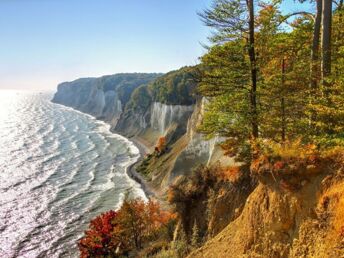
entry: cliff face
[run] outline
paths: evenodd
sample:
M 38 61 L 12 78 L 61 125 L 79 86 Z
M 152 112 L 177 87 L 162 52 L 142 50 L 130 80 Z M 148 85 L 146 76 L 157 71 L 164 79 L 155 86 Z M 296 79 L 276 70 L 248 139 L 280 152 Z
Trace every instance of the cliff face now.
M 219 137 L 216 137 L 209 140 L 206 140 L 203 135 L 197 132 L 197 128 L 201 123 L 207 101 L 204 98 L 198 99 L 191 117 L 188 121 L 187 127 L 187 131 L 185 136 L 187 143 L 186 147 L 181 151 L 176 160 L 175 165 L 173 169 L 173 173 L 176 177 L 181 171 L 190 171 L 197 166 L 201 164 L 206 165 L 213 165 L 218 162 L 223 166 L 228 166 L 234 164 L 234 160 L 230 158 L 224 157 L 222 149 L 217 145 L 223 140 Z
M 168 105 L 154 102 L 150 107 L 149 111 L 145 113 L 139 118 L 136 117 L 136 121 L 144 121 L 145 129 L 141 128 L 135 136 L 138 140 L 147 143 L 151 146 L 154 146 L 158 140 L 162 136 L 166 138 L 167 146 L 163 153 L 156 155 L 151 155 L 145 160 L 140 168 L 140 172 L 144 174 L 154 188 L 160 190 L 163 194 L 167 191 L 169 186 L 180 176 L 188 176 L 193 170 L 201 165 L 211 165 L 220 164 L 223 166 L 234 165 L 234 160 L 223 155 L 223 151 L 217 144 L 222 141 L 219 137 L 207 141 L 202 134 L 197 133 L 197 128 L 202 119 L 205 103 L 204 99 L 199 98 L 194 105 L 187 106 L 183 105 Z M 129 121 L 132 116 L 127 116 Z M 131 126 L 126 126 L 123 128 L 128 128 Z M 153 147 L 150 151 L 153 152 Z
M 98 78 L 86 78 L 80 79 L 70 82 L 61 83 L 58 87 L 58 89 L 52 101 L 55 103 L 62 104 L 104 120 L 115 126 L 126 105 L 130 98 L 132 91 L 141 85 L 145 85 L 159 76 L 159 74 L 116 74 L 118 75 L 105 76 Z
M 197 85 L 192 76 L 193 67 L 185 67 L 179 70 L 170 72 L 165 75 L 160 77 L 153 81 L 145 87 L 140 87 L 134 90 L 124 112 L 114 130 L 128 137 L 136 137 L 150 147 L 154 146 L 159 138 L 163 136 L 168 138 L 168 145 L 176 142 L 186 131 L 187 123 L 194 109 L 194 105 L 196 101 L 193 91 Z
M 221 148 L 216 145 L 221 139 L 218 138 L 207 141 L 201 134 L 197 133 L 197 128 L 202 119 L 206 102 L 204 99 L 197 98 L 193 92 L 196 84 L 192 75 L 192 68 L 187 67 L 162 76 L 145 87 L 140 87 L 134 90 L 128 103 L 113 130 L 129 138 L 133 137 L 148 147 L 152 153 L 157 142 L 160 137 L 165 137 L 167 146 L 164 153 L 146 160 L 141 168 L 147 179 L 154 188 L 165 193 L 169 185 L 181 175 L 186 175 L 195 168 L 202 164 L 207 165 L 219 162 L 224 165 L 232 164 L 233 160 L 224 157 Z
M 145 109 L 138 109 L 134 110 L 128 109 L 122 115 L 118 123 L 114 128 L 114 131 L 119 132 L 128 137 L 136 137 L 140 138 L 150 146 L 155 144 L 159 137 L 165 136 L 174 131 L 174 137 L 178 137 L 186 132 L 186 124 L 193 111 L 193 106 L 179 105 L 169 105 L 157 102 L 153 102 Z M 178 128 L 178 135 L 175 134 L 176 133 L 176 128 Z

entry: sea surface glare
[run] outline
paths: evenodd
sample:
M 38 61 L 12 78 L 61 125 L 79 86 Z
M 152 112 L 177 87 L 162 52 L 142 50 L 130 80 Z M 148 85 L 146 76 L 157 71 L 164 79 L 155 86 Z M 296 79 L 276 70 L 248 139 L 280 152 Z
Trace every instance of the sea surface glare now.
M 0 90 L 0 250 L 0 257 L 78 257 L 77 242 L 93 217 L 105 211 L 119 207 L 127 191 L 132 196 L 146 198 L 139 184 L 129 178 L 126 172 L 128 166 L 137 160 L 139 156 L 139 150 L 129 141 L 123 137 L 109 132 L 109 126 L 87 115 L 63 106 L 51 103 L 52 94 Z

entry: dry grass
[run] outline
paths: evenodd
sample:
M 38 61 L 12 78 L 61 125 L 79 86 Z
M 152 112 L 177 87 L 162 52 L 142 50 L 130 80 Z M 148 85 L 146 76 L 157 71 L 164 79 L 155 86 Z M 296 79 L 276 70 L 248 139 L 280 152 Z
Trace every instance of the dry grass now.
M 321 201 L 323 204 L 326 200 L 330 200 L 330 207 L 332 218 L 332 223 L 334 231 L 334 234 L 338 237 L 344 238 L 344 182 L 341 182 L 341 183 L 331 186 L 327 191 L 326 190 L 322 196 Z
M 218 178 L 226 182 L 230 182 L 233 183 L 237 182 L 240 178 L 242 173 L 240 167 L 238 166 L 233 166 L 225 168 L 221 170 L 220 170 L 218 175 L 216 176 L 220 177 Z
M 293 158 L 297 158 L 304 159 L 310 156 L 318 155 L 319 153 L 315 144 L 302 144 L 301 140 L 289 141 L 282 144 L 283 143 L 277 143 L 273 141 L 267 140 L 266 140 L 261 143 L 260 142 L 261 152 L 262 150 L 265 155 L 272 157 L 279 157 L 283 159 Z

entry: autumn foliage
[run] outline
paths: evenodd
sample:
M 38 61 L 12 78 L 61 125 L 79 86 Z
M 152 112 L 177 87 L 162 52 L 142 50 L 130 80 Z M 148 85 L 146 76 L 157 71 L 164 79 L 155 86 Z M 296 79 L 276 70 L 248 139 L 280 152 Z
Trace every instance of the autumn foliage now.
M 118 214 L 114 211 L 111 211 L 104 213 L 94 219 L 90 223 L 90 228 L 85 231 L 85 236 L 79 242 L 79 248 L 81 252 L 81 257 L 86 257 L 105 256 L 115 254 L 116 247 L 121 243 L 114 236 L 113 238 L 113 233 L 118 226 L 118 224 L 114 221 Z
M 133 200 L 125 200 L 122 206 L 117 212 L 111 211 L 102 214 L 91 221 L 89 229 L 85 231 L 85 235 L 78 243 L 79 249 L 81 253 L 81 257 L 97 257 L 101 256 L 118 257 L 125 255 L 133 251 L 141 250 L 147 242 L 165 237 L 164 233 L 170 222 L 174 219 L 174 215 L 161 209 L 158 203 L 151 201 L 147 203 L 139 199 Z
M 159 138 L 157 144 L 155 148 L 156 152 L 161 153 L 163 153 L 165 151 L 166 147 L 166 138 L 167 137 L 163 136 Z
M 231 182 L 233 183 L 239 180 L 242 173 L 241 170 L 240 166 L 233 166 L 225 168 L 220 171 L 219 170 L 218 176 L 221 180 Z

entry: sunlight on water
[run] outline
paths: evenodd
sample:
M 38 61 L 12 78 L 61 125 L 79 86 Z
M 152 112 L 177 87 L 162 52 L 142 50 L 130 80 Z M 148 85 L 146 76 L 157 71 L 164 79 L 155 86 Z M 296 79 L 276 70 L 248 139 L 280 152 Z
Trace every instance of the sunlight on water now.
M 125 192 L 144 197 L 143 192 L 138 184 L 129 178 L 126 172 L 126 167 L 138 158 L 137 149 L 123 137 L 109 133 L 109 126 L 89 116 L 50 102 L 51 95 L 47 94 L 1 90 L 0 95 L 0 240 L 0 257 L 73 257 L 77 255 L 76 243 L 81 236 L 91 218 L 100 213 L 118 206 L 121 202 Z

